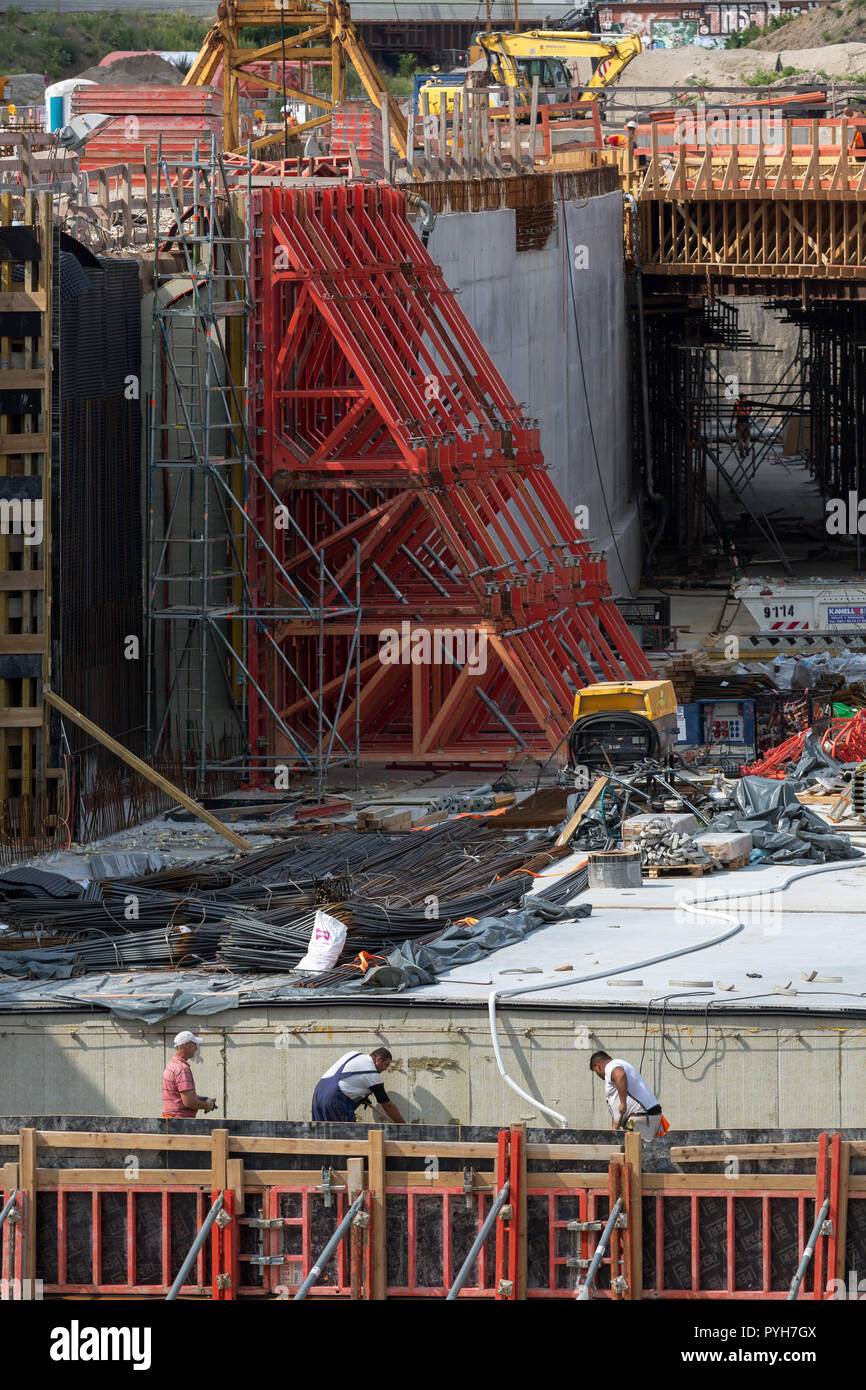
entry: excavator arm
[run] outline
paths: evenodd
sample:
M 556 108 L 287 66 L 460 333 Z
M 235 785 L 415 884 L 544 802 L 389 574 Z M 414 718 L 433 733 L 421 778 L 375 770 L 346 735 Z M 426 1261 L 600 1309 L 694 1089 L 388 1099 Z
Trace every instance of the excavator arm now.
M 593 72 L 588 85 L 589 90 L 582 92 L 579 101 L 592 101 L 594 91 L 608 86 L 614 83 L 631 61 L 641 53 L 642 47 L 639 35 L 629 35 L 608 45 L 613 51 L 606 61 Z
M 490 72 L 496 82 L 530 91 L 530 86 L 521 68 L 521 62 L 544 57 L 562 62 L 581 57 L 604 60 L 604 68 L 596 68 L 588 85 L 595 91 L 610 85 L 642 50 L 639 35 L 627 35 L 617 39 L 606 40 L 599 35 L 586 32 L 570 32 L 550 30 L 479 33 L 475 41 L 486 55 Z M 581 100 L 593 100 L 592 91 L 582 94 Z

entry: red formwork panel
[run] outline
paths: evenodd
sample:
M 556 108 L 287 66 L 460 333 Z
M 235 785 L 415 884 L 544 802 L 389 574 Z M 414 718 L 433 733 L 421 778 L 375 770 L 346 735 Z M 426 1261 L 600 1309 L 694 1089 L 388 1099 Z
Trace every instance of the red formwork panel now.
M 802 1175 L 795 1186 L 782 1187 L 769 1172 L 757 1187 L 734 1191 L 722 1176 L 711 1188 L 644 1191 L 642 1202 L 642 1297 L 666 1300 L 784 1301 L 816 1217 L 816 1193 L 830 1194 L 830 1235 L 823 1235 L 799 1294 L 800 1300 L 833 1298 L 837 1269 L 855 1270 L 866 1246 L 866 1194 L 856 1189 L 847 1196 L 847 1248 L 840 1263 L 836 1240 L 839 1222 L 840 1137 L 827 1141 L 816 1177 Z M 133 1178 L 124 1184 L 72 1185 L 38 1191 L 36 1275 L 47 1297 L 121 1296 L 164 1297 L 216 1195 L 205 1186 L 149 1186 Z M 226 1193 L 226 1210 L 234 1219 L 205 1243 L 182 1294 L 207 1298 L 290 1298 L 314 1265 L 347 1207 L 346 1193 L 336 1190 L 329 1209 L 319 1188 L 282 1183 L 246 1187 L 244 1215 L 234 1215 L 231 1192 Z M 442 1298 L 451 1287 L 507 1170 L 514 1181 L 516 1162 L 507 1169 L 500 1164 L 492 1188 L 467 1195 L 455 1172 L 453 1184 L 387 1186 L 388 1298 Z M 540 1186 L 530 1172 L 527 1183 L 528 1300 L 574 1298 L 578 1268 L 583 1275 L 600 1239 L 600 1231 L 569 1229 L 607 1220 L 611 1199 L 606 1176 L 596 1175 L 571 1187 Z M 504 1222 L 491 1230 L 459 1298 L 496 1300 L 500 1276 L 516 1277 L 516 1231 L 504 1242 Z M 368 1252 L 359 1256 L 348 1237 L 328 1263 L 312 1294 L 314 1298 L 370 1298 Z M 2 1297 L 21 1297 L 25 1226 L 31 1215 L 24 1192 L 17 1193 L 20 1221 L 2 1231 Z M 601 1263 L 593 1297 L 611 1298 L 611 1251 Z
M 522 753 L 550 756 L 568 733 L 575 689 L 594 681 L 647 677 L 651 670 L 612 601 L 603 557 L 592 552 L 544 467 L 537 421 L 525 417 L 407 217 L 405 194 L 384 185 L 357 184 L 315 189 L 273 188 L 253 192 L 253 299 L 251 431 L 260 477 L 253 476 L 246 507 L 263 542 L 250 547 L 249 583 L 263 614 L 280 609 L 286 616 L 270 624 L 264 615 L 249 630 L 251 748 L 255 757 L 291 757 L 297 745 L 313 750 L 321 701 L 326 729 L 348 748 L 358 732 L 361 758 L 421 763 L 504 762 Z M 457 632 L 467 639 L 464 661 L 444 655 L 442 635 Z M 357 661 L 361 695 L 343 700 L 346 671 Z M 382 661 L 384 634 L 397 632 L 401 643 Z M 361 608 L 359 650 L 354 647 L 353 603 Z M 292 523 L 277 523 L 276 495 Z M 404 622 L 420 635 L 404 644 Z

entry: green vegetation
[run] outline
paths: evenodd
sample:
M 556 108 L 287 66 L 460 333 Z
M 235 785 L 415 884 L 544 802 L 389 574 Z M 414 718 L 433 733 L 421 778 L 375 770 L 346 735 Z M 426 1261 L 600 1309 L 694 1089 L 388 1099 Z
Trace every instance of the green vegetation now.
M 48 72 L 52 82 L 64 80 L 98 64 L 111 51 L 197 51 L 212 24 L 207 20 L 189 17 L 180 9 L 156 13 L 132 11 L 97 13 L 77 12 L 67 17 L 58 14 L 25 13 L 11 6 L 2 17 L 3 72 Z M 405 97 L 413 91 L 413 74 L 420 65 L 413 54 L 402 54 L 396 59 L 394 72 L 382 71 L 382 77 L 394 97 Z M 279 25 L 272 27 L 248 27 L 241 30 L 241 42 L 251 48 L 274 42 L 279 35 Z M 347 91 L 350 98 L 360 99 L 366 95 L 353 68 L 347 71 Z M 330 72 L 316 70 L 315 88 L 330 94 Z M 277 118 L 281 102 L 278 94 L 266 107 L 274 106 Z M 189 63 L 178 62 L 179 71 L 187 72 Z
M 787 25 L 797 16 L 790 14 L 771 18 L 765 26 L 752 25 L 747 28 L 728 35 L 725 41 L 725 49 L 734 49 L 746 47 L 763 36 Z M 855 0 L 859 4 L 866 4 L 866 0 Z
M 800 75 L 803 71 L 792 66 L 785 66 L 779 71 L 772 69 L 757 69 L 753 72 L 743 77 L 743 82 L 747 85 L 756 87 L 769 86 L 785 78 Z
M 204 20 L 191 18 L 179 10 L 156 14 L 135 12 L 75 13 L 65 17 L 58 14 L 26 13 L 10 7 L 3 16 L 3 72 L 48 72 L 53 82 L 69 78 L 98 63 L 106 53 L 116 50 L 197 50 L 210 25 Z

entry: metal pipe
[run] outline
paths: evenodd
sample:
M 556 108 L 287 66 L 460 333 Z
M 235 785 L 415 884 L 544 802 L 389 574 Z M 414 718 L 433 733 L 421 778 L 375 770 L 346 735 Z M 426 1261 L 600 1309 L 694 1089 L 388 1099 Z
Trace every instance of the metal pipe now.
M 828 1195 L 822 1206 L 802 1256 L 797 1270 L 791 1282 L 786 1301 L 796 1301 L 802 1281 L 813 1256 L 816 1244 L 830 1208 L 830 1199 Z
M 16 1207 L 17 1189 L 14 1189 L 11 1193 L 5 1204 L 0 1212 L 0 1229 L 8 1217 Z
M 508 1195 L 510 1188 L 510 1180 L 506 1180 L 496 1197 L 446 1297 L 446 1301 L 455 1301 L 483 1244 L 492 1226 Z
M 175 1301 L 187 1275 L 192 1266 L 224 1204 L 224 1193 L 221 1192 L 214 1202 L 203 1223 L 164 1301 Z
M 577 1284 L 576 1297 L 578 1301 L 589 1301 L 590 1292 L 606 1250 L 610 1237 L 622 1208 L 622 1197 L 620 1196 L 614 1205 L 596 1248 L 586 1276 L 582 1284 Z
M 317 1281 L 323 1271 L 325 1265 L 343 1238 L 354 1217 L 361 1207 L 365 1195 L 363 1190 L 355 1200 L 347 1211 L 296 1293 L 293 1301 L 305 1300 L 309 1290 Z

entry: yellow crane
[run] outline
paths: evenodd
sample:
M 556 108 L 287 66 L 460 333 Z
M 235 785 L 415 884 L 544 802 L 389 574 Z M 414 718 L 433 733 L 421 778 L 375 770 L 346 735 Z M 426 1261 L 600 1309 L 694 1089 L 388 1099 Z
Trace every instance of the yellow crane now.
M 254 74 L 256 85 L 271 88 L 277 94 L 321 110 L 322 114 L 292 128 L 294 137 L 329 121 L 332 108 L 346 99 L 346 63 L 352 63 L 370 100 L 380 109 L 388 91 L 350 15 L 349 5 L 340 0 L 240 0 L 221 0 L 217 10 L 217 21 L 206 36 L 201 49 L 184 80 L 184 85 L 210 85 L 222 64 L 224 146 L 227 151 L 240 148 L 239 115 L 239 80 L 250 64 L 264 61 L 293 63 L 327 60 L 330 64 L 330 91 L 304 91 Z M 400 157 L 406 157 L 407 123 L 395 100 L 388 101 L 391 141 Z M 254 48 L 241 43 L 241 30 L 252 27 L 273 29 L 274 40 Z M 274 134 L 253 142 L 253 150 L 274 144 Z

